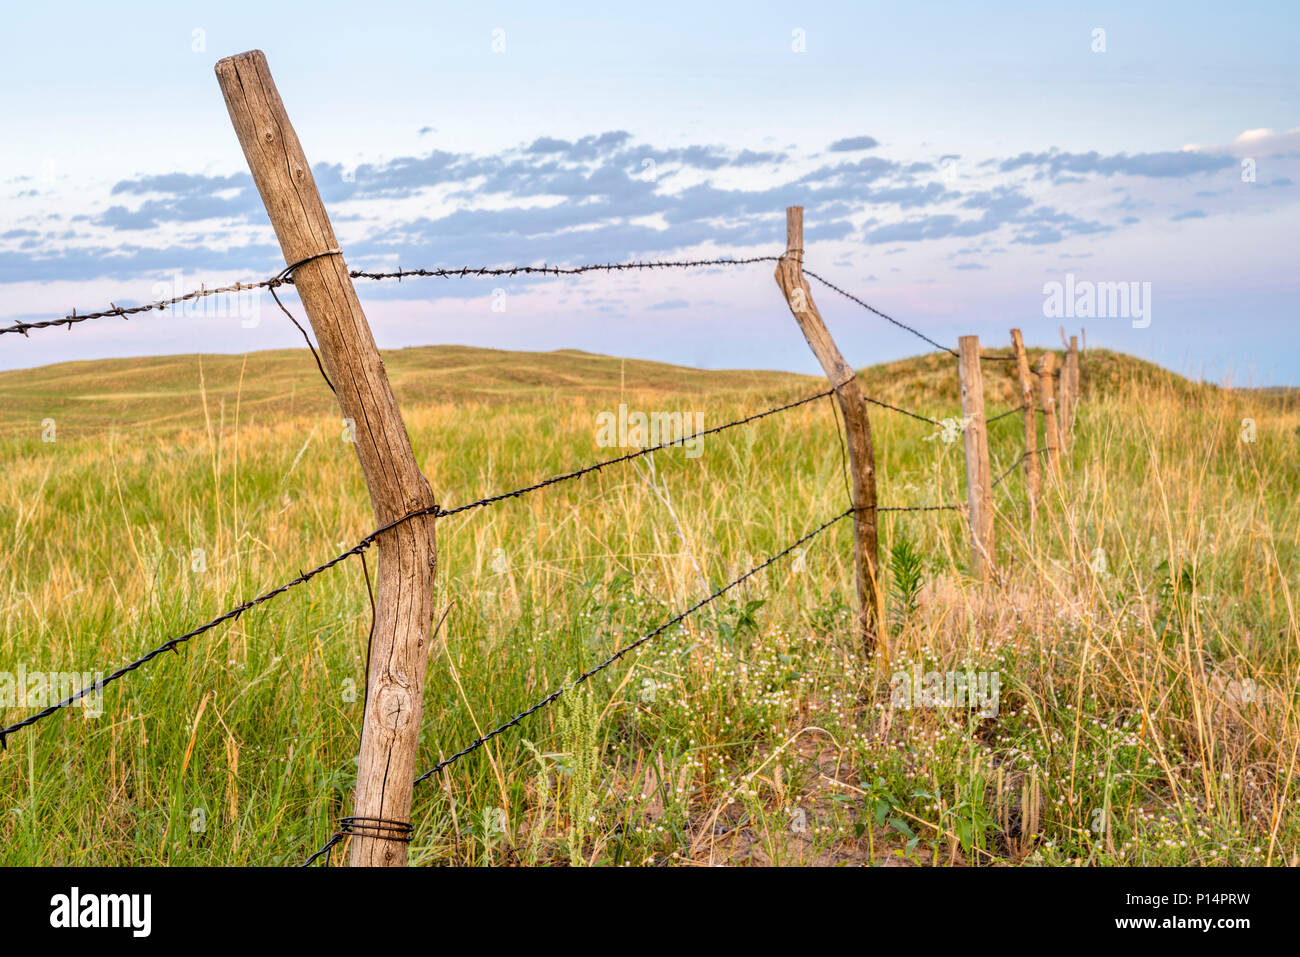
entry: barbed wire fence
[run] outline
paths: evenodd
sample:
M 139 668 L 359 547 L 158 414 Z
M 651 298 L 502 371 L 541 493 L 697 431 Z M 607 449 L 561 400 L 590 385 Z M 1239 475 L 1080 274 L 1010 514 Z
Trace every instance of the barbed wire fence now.
M 419 517 L 445 518 L 520 497 L 710 435 L 750 424 L 835 395 L 846 382 L 839 382 L 825 390 L 668 441 L 595 462 L 523 486 L 450 507 L 439 504 L 411 511 L 372 530 L 348 549 L 273 588 L 263 592 L 166 641 L 60 701 L 0 729 L 0 751 L 6 751 L 9 737 L 54 715 L 171 652 L 179 654 L 180 646 L 305 584 L 352 557 L 364 555 L 384 533 Z M 417 785 L 431 779 L 629 655 L 856 512 L 852 504 L 758 564 L 637 639 L 625 645 L 414 778 Z M 537 276 L 565 277 L 592 273 L 723 267 L 782 262 L 781 255 L 680 260 L 656 260 L 564 266 L 512 266 L 399 269 L 388 271 L 349 270 L 349 278 L 378 281 L 420 278 L 455 278 Z M 310 338 L 276 294 L 278 287 L 294 284 L 293 272 L 307 263 L 340 251 L 333 248 L 300 260 L 264 280 L 201 288 L 175 297 L 134 306 L 116 306 L 87 312 L 75 310 L 61 317 L 0 325 L 0 334 L 23 334 L 61 327 L 70 330 L 90 320 L 131 317 L 220 294 L 266 289 L 302 334 L 324 380 L 334 390 Z M 414 830 L 408 822 L 353 816 L 339 819 L 337 828 L 324 845 L 305 860 L 304 867 L 324 858 L 350 835 L 357 834 L 410 842 Z M 813 271 L 802 270 L 806 276 L 936 348 L 957 358 L 958 352 L 880 310 Z M 878 513 L 926 513 L 969 510 L 964 502 L 876 506 Z M 864 393 L 866 403 L 945 429 L 945 421 Z M 1024 461 L 1050 450 L 1029 448 L 991 483 L 991 489 L 1001 485 Z M 1024 403 L 984 420 L 984 427 L 1026 410 Z M 981 360 L 1017 361 L 1015 356 L 981 355 Z

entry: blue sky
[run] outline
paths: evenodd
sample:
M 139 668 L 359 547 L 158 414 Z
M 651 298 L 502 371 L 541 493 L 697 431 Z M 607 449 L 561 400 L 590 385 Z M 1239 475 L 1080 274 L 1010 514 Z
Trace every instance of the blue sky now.
M 334 4 L 320 0 L 307 7 L 266 4 L 66 4 L 8 10 L 0 50 L 0 100 L 7 147 L 0 156 L 0 320 L 41 319 L 274 273 L 283 263 L 228 119 L 211 67 L 222 55 L 263 48 L 332 215 L 349 266 L 371 268 L 576 262 L 779 253 L 784 243 L 784 206 L 806 205 L 808 266 L 944 343 L 970 332 L 999 347 L 1018 324 L 1032 344 L 1059 344 L 1058 326 L 1192 374 L 1244 384 L 1300 384 L 1300 351 L 1293 347 L 1300 215 L 1300 8 L 1288 3 L 1224 4 L 624 4 Z M 358 287 L 381 346 L 450 342 L 525 349 L 575 348 L 708 366 L 816 369 L 765 265 L 694 273 L 668 272 L 558 280 L 428 280 Z M 302 344 L 272 303 L 254 317 L 156 314 L 0 339 L 0 369 L 107 356 L 188 351 L 240 352 Z M 845 356 L 860 366 L 922 351 L 925 346 L 849 303 L 813 289 Z M 1045 283 L 1150 283 L 1149 324 L 1121 316 L 1058 319 L 1045 316 Z

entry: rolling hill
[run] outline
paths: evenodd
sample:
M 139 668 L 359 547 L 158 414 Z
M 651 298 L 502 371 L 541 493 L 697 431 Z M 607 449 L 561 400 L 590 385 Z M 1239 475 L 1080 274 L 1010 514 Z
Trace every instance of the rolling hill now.
M 205 426 L 205 417 L 254 425 L 332 413 L 336 404 L 305 350 L 275 350 L 244 355 L 187 355 L 71 362 L 0 373 L 0 435 L 13 436 L 39 431 L 43 419 L 55 419 L 60 435 L 69 436 L 113 430 L 164 433 Z M 782 395 L 823 385 L 821 377 L 761 370 L 705 370 L 566 349 L 552 352 L 519 352 L 457 346 L 426 346 L 387 351 L 384 358 L 395 393 L 403 406 L 608 398 L 620 395 Z M 937 352 L 868 367 L 860 371 L 865 392 L 884 401 L 930 411 L 956 410 L 960 398 L 954 358 Z M 1081 363 L 1082 390 L 1111 390 L 1138 383 L 1166 390 L 1185 398 L 1217 387 L 1196 384 L 1146 361 L 1105 350 L 1090 350 Z M 1019 402 L 1014 362 L 985 363 L 986 398 L 991 408 Z M 1294 390 L 1260 390 L 1273 402 L 1294 401 Z M 1042 350 L 1030 349 L 1031 362 L 1036 365 Z

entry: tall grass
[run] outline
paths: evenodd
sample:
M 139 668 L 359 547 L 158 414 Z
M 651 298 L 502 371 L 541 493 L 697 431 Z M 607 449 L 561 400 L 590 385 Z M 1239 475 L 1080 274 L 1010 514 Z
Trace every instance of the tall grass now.
M 850 525 L 845 521 L 591 682 L 590 693 L 543 711 L 423 785 L 414 807 L 413 864 L 876 863 L 1288 863 L 1299 845 L 1297 670 L 1297 413 L 1255 397 L 1119 374 L 1123 364 L 1090 353 L 1069 466 L 1031 519 L 1018 473 L 997 489 L 998 583 L 971 581 L 964 523 L 957 512 L 885 516 L 881 552 L 908 544 L 907 601 L 890 622 L 890 660 L 863 661 L 851 627 Z M 369 601 L 360 565 L 352 561 L 108 687 L 98 718 L 70 709 L 14 736 L 0 760 L 0 863 L 293 864 L 320 846 L 349 807 L 362 710 Z M 250 426 L 237 380 L 213 394 L 194 388 L 195 426 L 63 428 L 53 444 L 23 427 L 1 440 L 0 671 L 105 671 L 355 543 L 373 524 L 355 457 L 327 403 L 277 420 L 263 403 Z M 419 763 L 430 765 L 846 507 L 842 454 L 830 405 L 820 402 L 706 439 L 698 460 L 674 450 L 439 523 L 439 607 L 450 609 L 431 656 Z M 619 452 L 595 447 L 595 415 L 623 401 L 634 409 L 702 409 L 706 427 L 821 388 L 814 380 L 619 378 L 572 398 L 530 382 L 462 402 L 432 396 L 405 404 L 412 441 L 442 503 L 450 506 Z M 963 500 L 961 446 L 936 439 L 927 424 L 873 409 L 882 505 Z M 1002 695 L 996 717 L 965 708 L 895 706 L 897 673 L 996 670 Z M 995 475 L 1021 452 L 1018 416 L 992 426 Z M 957 413 L 945 384 L 906 403 L 939 418 Z M 1256 419 L 1256 442 L 1239 440 L 1245 416 Z M 0 710 L 6 724 L 32 709 Z

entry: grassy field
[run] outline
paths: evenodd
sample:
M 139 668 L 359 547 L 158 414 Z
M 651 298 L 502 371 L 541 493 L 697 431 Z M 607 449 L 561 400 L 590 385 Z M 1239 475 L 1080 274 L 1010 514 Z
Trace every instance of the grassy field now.
M 1295 864 L 1300 841 L 1300 633 L 1296 605 L 1300 552 L 1300 418 L 1293 396 L 1199 387 L 1130 358 L 1093 349 L 1083 358 L 1083 399 L 1064 477 L 1031 519 L 1019 473 L 996 489 L 999 584 L 971 581 L 963 519 L 955 512 L 882 516 L 882 555 L 890 567 L 889 660 L 864 661 L 851 631 L 850 525 L 845 521 L 417 791 L 413 864 Z M 0 672 L 104 672 L 355 543 L 373 523 L 358 467 L 330 395 L 305 352 L 74 363 L 0 375 Z M 267 865 L 297 863 L 322 844 L 351 805 L 370 605 L 360 564 L 351 561 L 109 686 L 98 709 L 70 709 L 14 735 L 0 759 L 0 864 Z M 836 417 L 825 399 L 704 440 L 698 459 L 675 449 L 439 523 L 439 606 L 450 608 L 431 655 L 419 764 L 428 766 L 848 506 Z M 446 507 L 624 451 L 596 446 L 596 414 L 618 409 L 702 411 L 706 427 L 823 389 L 822 380 L 778 373 L 707 372 L 568 351 L 536 355 L 444 347 L 401 350 L 385 357 L 419 458 Z M 925 423 L 873 408 L 881 504 L 951 503 L 964 500 L 962 449 Z M 959 415 L 956 360 L 935 354 L 862 371 L 866 392 L 939 418 Z M 900 705 L 899 677 L 970 670 L 998 678 L 997 708 Z M 990 426 L 995 475 L 1023 450 L 1020 416 Z M 986 363 L 990 415 L 1018 403 L 1009 363 Z M 34 709 L 0 707 L 5 725 Z

